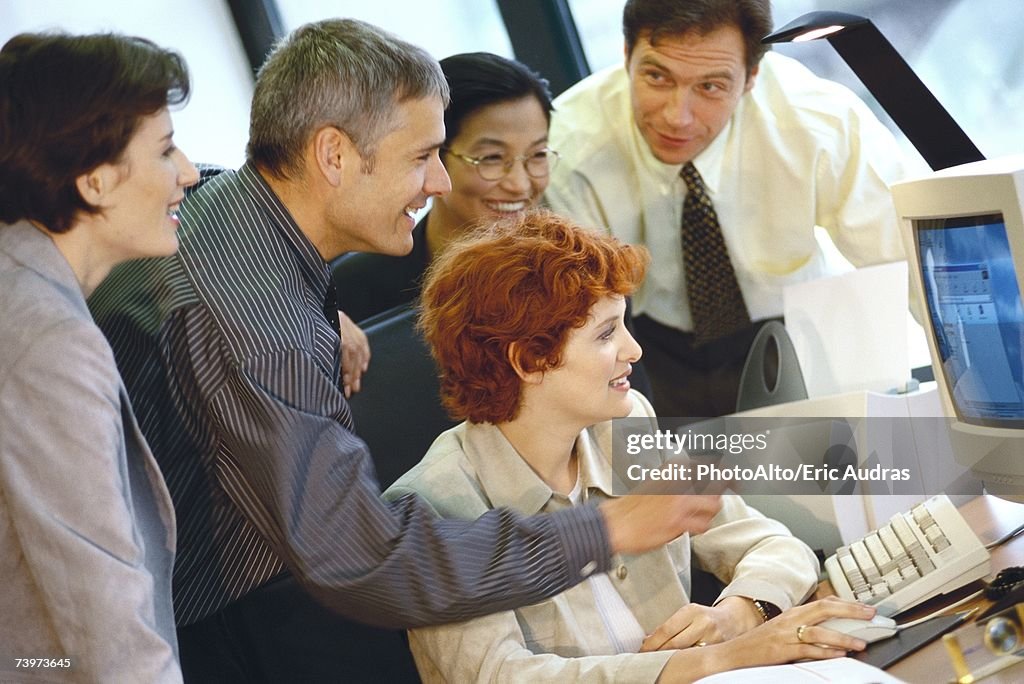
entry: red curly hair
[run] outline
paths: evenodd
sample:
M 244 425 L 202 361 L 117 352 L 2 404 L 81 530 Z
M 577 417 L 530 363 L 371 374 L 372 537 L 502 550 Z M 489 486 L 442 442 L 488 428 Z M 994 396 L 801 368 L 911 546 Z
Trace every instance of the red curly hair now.
M 428 269 L 422 292 L 419 325 L 441 370 L 441 399 L 452 418 L 480 422 L 501 423 L 514 419 L 520 410 L 522 382 L 509 360 L 509 350 L 515 342 L 520 368 L 531 372 L 558 368 L 570 330 L 584 326 L 594 304 L 605 295 L 631 295 L 642 281 L 650 258 L 646 248 L 625 244 L 612 237 L 583 228 L 569 220 L 544 210 L 535 210 L 495 224 L 480 227 L 449 245 Z

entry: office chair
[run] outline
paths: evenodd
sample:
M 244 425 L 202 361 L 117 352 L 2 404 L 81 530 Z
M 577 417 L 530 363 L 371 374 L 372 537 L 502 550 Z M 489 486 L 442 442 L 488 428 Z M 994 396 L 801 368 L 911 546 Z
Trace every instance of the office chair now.
M 795 349 L 782 322 L 773 320 L 765 323 L 758 332 L 753 341 L 742 370 L 736 408 L 737 412 L 808 398 L 805 383 Z
M 425 342 L 415 331 L 416 309 L 408 305 L 402 305 L 366 319 L 361 326 L 369 339 L 372 355 L 369 371 L 362 377 L 361 390 L 349 399 L 355 423 L 355 432 L 369 445 L 381 487 L 385 489 L 420 460 L 439 433 L 457 424 L 445 414 L 440 402 L 437 370 Z

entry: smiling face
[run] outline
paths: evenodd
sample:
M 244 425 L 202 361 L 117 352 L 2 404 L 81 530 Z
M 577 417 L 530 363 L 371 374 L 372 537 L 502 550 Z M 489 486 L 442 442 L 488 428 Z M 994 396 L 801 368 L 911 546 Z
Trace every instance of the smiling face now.
M 584 326 L 570 330 L 562 355 L 562 364 L 555 369 L 544 371 L 539 383 L 533 385 L 526 400 L 542 402 L 545 413 L 582 429 L 596 423 L 628 415 L 632 409 L 632 400 L 628 395 L 631 364 L 641 359 L 642 349 L 624 325 L 625 298 L 617 296 L 604 296 L 595 303 Z
M 481 220 L 502 218 L 518 213 L 535 206 L 548 185 L 548 177 L 534 178 L 526 174 L 523 162 L 516 162 L 505 178 L 495 181 L 482 179 L 474 166 L 454 154 L 445 154 L 445 162 L 452 184 L 452 192 L 436 202 L 431 214 L 431 219 L 456 229 Z M 498 157 L 502 158 L 525 157 L 546 149 L 548 136 L 548 121 L 540 102 L 532 95 L 515 100 L 497 103 L 480 108 L 463 119 L 459 133 L 448 146 L 453 153 L 474 158 Z
M 92 173 L 107 180 L 110 190 L 101 200 L 103 230 L 97 231 L 94 237 L 114 264 L 136 258 L 171 255 L 176 251 L 178 246 L 176 213 L 184 196 L 184 189 L 198 181 L 198 172 L 182 151 L 174 145 L 171 118 L 166 108 L 155 114 L 143 117 L 119 161 L 102 165 Z
M 723 129 L 739 102 L 741 96 L 753 86 L 756 70 L 748 76 L 745 64 L 745 50 L 742 33 L 730 24 L 704 35 L 691 34 L 662 38 L 653 46 L 648 36 L 642 35 L 627 58 L 633 112 L 639 130 L 655 158 L 667 164 L 681 164 L 691 161 L 705 149 Z
M 415 224 L 415 213 L 426 205 L 428 198 L 448 193 L 452 185 L 438 155 L 444 139 L 443 107 L 440 98 L 429 97 L 404 101 L 396 105 L 390 130 L 378 143 L 369 170 L 352 145 L 346 147 L 345 177 L 336 190 L 330 210 L 332 229 L 336 234 L 329 258 L 348 251 L 371 252 L 397 256 L 409 253 L 413 246 L 412 230 Z

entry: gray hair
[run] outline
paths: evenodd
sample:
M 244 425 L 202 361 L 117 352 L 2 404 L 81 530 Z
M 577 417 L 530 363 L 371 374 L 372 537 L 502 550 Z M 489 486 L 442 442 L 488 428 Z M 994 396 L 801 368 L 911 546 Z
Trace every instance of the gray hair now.
M 310 136 L 318 129 L 328 125 L 336 126 L 351 139 L 363 160 L 365 169 L 370 169 L 377 144 L 390 130 L 395 104 L 437 95 L 447 107 L 449 96 L 448 86 L 437 61 L 424 50 L 370 24 L 352 19 L 332 19 L 303 25 L 276 45 L 259 71 L 253 96 L 247 154 L 249 159 L 276 176 L 283 178 L 301 174 L 303 150 Z

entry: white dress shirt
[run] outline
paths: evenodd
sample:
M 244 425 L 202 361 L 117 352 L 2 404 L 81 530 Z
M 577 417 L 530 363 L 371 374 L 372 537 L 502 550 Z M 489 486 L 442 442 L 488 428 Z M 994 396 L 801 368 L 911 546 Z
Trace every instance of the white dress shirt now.
M 796 61 L 770 52 L 763 58 L 753 88 L 744 95 L 724 129 L 694 161 L 713 202 L 747 307 L 753 321 L 781 315 L 783 285 L 820 278 L 835 272 L 815 238 L 814 226 L 823 226 L 841 252 L 855 267 L 904 259 L 895 210 L 887 186 L 910 173 L 892 134 L 850 90 L 816 76 Z M 621 65 L 590 76 L 556 99 L 549 144 L 561 154 L 561 163 L 553 170 L 546 196 L 552 208 L 586 225 L 605 229 L 627 242 L 647 245 L 653 258 L 645 283 L 634 298 L 634 311 L 681 330 L 692 330 L 681 247 L 681 214 L 686 191 L 678 165 L 667 165 L 655 159 L 633 120 L 628 75 Z

